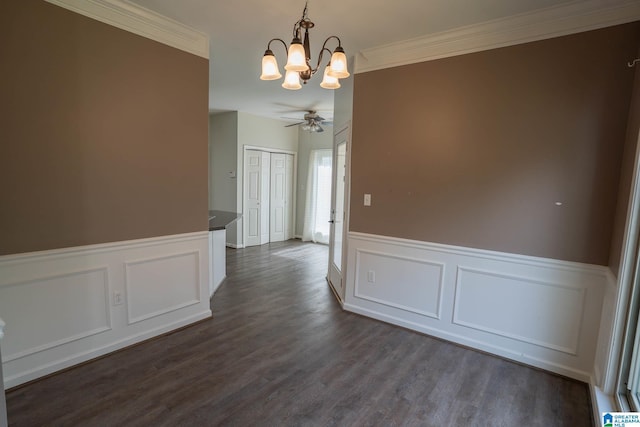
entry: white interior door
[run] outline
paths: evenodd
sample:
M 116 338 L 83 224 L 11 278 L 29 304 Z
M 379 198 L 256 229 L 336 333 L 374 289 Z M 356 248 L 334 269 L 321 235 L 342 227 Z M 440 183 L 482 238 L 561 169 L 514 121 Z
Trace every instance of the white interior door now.
M 260 185 L 260 244 L 269 243 L 270 235 L 269 219 L 270 213 L 270 175 L 271 153 L 267 152 L 261 152 L 261 162 Z
M 285 241 L 294 238 L 294 223 L 293 219 L 294 217 L 293 210 L 294 204 L 293 197 L 294 193 L 293 189 L 294 179 L 293 181 L 294 163 L 294 156 L 288 153 L 285 157 L 286 178 L 285 187 Z
M 244 178 L 243 229 L 245 246 L 254 246 L 260 244 L 261 230 L 261 206 L 260 202 L 261 190 L 261 174 L 262 152 L 254 150 L 246 150 L 244 162 Z
M 335 291 L 340 298 L 344 298 L 343 279 L 342 275 L 343 263 L 343 242 L 345 230 L 345 191 L 346 169 L 346 160 L 347 140 L 350 128 L 346 128 L 334 136 L 334 145 L 332 179 L 332 193 L 330 239 L 328 280 Z
M 287 193 L 286 189 L 287 185 L 286 166 L 286 155 L 282 153 L 271 153 L 271 173 L 270 214 L 270 241 L 273 242 L 286 240 L 286 201 Z
M 284 153 L 273 153 L 256 149 L 246 149 L 244 162 L 243 220 L 244 246 L 250 246 L 261 245 L 266 243 L 287 240 L 293 237 L 293 191 L 294 155 Z

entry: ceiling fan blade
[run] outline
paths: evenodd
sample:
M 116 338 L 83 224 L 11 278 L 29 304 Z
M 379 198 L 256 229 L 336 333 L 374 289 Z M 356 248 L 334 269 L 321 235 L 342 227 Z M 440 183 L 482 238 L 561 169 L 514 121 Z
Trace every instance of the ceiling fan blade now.
M 320 105 L 319 101 L 306 106 L 296 105 L 286 103 L 282 102 L 273 102 L 272 104 L 278 107 L 286 108 L 286 110 L 281 110 L 280 113 L 297 112 L 302 112 L 317 111 L 318 106 Z
M 290 127 L 299 125 L 306 122 L 303 121 L 301 122 L 295 123 L 283 126 L 286 127 Z

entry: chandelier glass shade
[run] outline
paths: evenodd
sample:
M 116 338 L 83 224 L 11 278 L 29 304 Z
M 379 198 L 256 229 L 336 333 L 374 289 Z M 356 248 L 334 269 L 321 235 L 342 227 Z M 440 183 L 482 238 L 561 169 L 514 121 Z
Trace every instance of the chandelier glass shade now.
M 270 50 L 270 55 L 264 54 L 262 61 L 262 74 L 260 78 L 263 80 L 274 80 L 281 79 L 282 75 L 279 70 L 277 62 L 273 54 Z
M 305 50 L 302 44 L 298 38 L 294 38 L 288 50 L 287 64 L 284 66 L 285 70 L 290 71 L 302 72 L 308 69 Z
M 286 71 L 284 82 L 283 81 L 282 87 L 286 89 L 295 90 L 299 89 L 302 87 L 300 83 L 300 77 L 298 72 L 294 71 Z
M 321 67 L 324 53 L 331 55 L 330 59 L 324 68 L 323 79 L 320 86 L 327 89 L 336 89 L 340 87 L 339 79 L 349 77 L 347 59 L 339 38 L 333 35 L 325 39 L 314 69 L 311 64 L 309 29 L 313 28 L 315 24 L 307 17 L 308 4 L 305 5 L 301 19 L 294 24 L 293 39 L 289 47 L 282 39 L 276 38 L 269 41 L 267 48 L 262 59 L 262 67 L 261 80 L 279 80 L 282 76 L 276 58 L 271 48 L 271 43 L 277 41 L 283 44 L 287 53 L 287 62 L 284 68 L 286 72 L 282 87 L 286 89 L 295 90 L 302 88 L 301 81 L 304 85 Z M 338 45 L 333 52 L 326 45 L 335 38 Z M 304 38 L 301 37 L 304 29 Z
M 320 84 L 321 87 L 327 89 L 337 89 L 341 86 L 337 77 L 334 77 L 329 74 L 330 68 L 328 65 L 325 69 L 322 82 Z

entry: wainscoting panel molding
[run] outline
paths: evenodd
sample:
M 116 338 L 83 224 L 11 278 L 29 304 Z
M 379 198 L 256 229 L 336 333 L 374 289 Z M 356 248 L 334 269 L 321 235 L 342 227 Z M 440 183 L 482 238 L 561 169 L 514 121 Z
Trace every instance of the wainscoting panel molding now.
M 603 301 L 611 273 L 607 267 L 446 245 L 351 232 L 348 237 L 348 250 L 345 309 L 354 312 L 584 381 L 589 383 L 593 374 Z
M 125 262 L 125 279 L 128 313 L 128 323 L 132 324 L 173 311 L 199 303 L 201 299 L 199 278 L 198 251 L 182 253 L 155 258 L 130 262 Z
M 2 358 L 5 388 L 9 388 L 211 316 L 208 297 L 209 269 L 208 231 L 178 235 L 5 256 L 0 257 L 0 314 L 6 323 L 5 336 L 2 342 Z
M 440 309 L 444 264 L 365 250 L 357 252 L 357 263 L 361 268 L 356 271 L 355 294 L 358 298 L 386 305 L 402 310 L 437 319 L 440 319 Z M 359 274 L 366 274 L 362 279 Z
M 7 319 L 14 319 L 22 317 L 36 318 L 40 312 L 49 314 L 46 322 L 22 322 L 10 325 L 11 332 L 21 337 L 20 340 L 6 340 L 3 349 L 3 360 L 7 362 L 71 342 L 102 333 L 111 329 L 110 312 L 108 294 L 108 276 L 106 267 L 46 276 L 0 288 L 0 313 Z M 83 300 L 82 306 L 76 303 Z
M 453 323 L 491 333 L 496 335 L 514 339 L 573 355 L 577 354 L 578 336 L 584 309 L 584 300 L 585 290 L 581 288 L 549 283 L 529 278 L 501 274 L 499 273 L 458 267 L 455 295 Z M 487 295 L 501 296 L 499 298 L 486 298 Z M 548 311 L 554 311 L 554 316 L 547 316 Z

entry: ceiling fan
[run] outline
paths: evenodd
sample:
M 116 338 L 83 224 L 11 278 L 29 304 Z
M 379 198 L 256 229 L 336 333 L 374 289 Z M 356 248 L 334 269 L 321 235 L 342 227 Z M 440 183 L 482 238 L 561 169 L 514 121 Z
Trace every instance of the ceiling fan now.
M 322 117 L 317 114 L 317 111 L 313 110 L 307 110 L 307 112 L 304 116 L 303 120 L 293 124 L 285 125 L 285 127 L 289 127 L 301 125 L 303 130 L 317 133 L 325 131 L 320 124 L 330 124 L 331 122 Z

